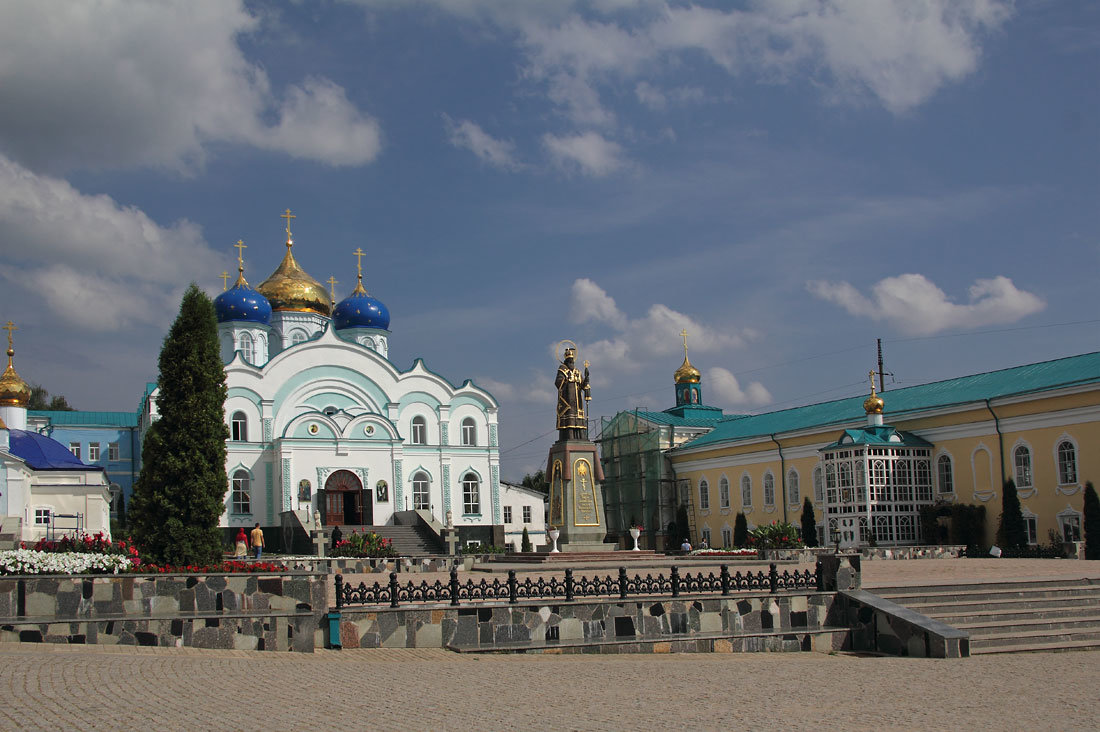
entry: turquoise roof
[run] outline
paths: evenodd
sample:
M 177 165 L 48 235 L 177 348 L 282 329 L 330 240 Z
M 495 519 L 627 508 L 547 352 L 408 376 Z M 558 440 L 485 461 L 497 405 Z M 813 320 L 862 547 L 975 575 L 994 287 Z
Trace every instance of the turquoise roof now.
M 131 427 L 136 427 L 138 423 L 138 414 L 134 412 L 77 411 L 28 410 L 28 417 L 38 417 L 48 419 L 53 425 Z
M 911 433 L 898 430 L 889 425 L 877 425 L 858 428 L 850 428 L 844 430 L 836 442 L 822 449 L 822 451 L 839 449 L 855 445 L 888 446 L 921 447 L 933 448 L 933 444 Z
M 1100 382 L 1100 352 L 1080 355 L 887 391 L 881 394 L 885 402 L 885 419 L 930 409 Z M 679 449 L 690 449 L 725 442 L 832 425 L 842 425 L 865 419 L 863 404 L 865 395 L 847 398 L 756 415 L 729 417 L 720 422 L 714 430 L 691 441 Z
M 695 427 L 714 427 L 724 416 L 720 409 L 714 408 L 706 408 L 715 410 L 711 416 L 704 412 L 696 413 L 688 412 L 683 417 L 669 411 L 661 412 L 656 412 L 641 410 L 634 410 L 630 413 L 636 414 L 638 418 L 655 424 L 676 426 Z

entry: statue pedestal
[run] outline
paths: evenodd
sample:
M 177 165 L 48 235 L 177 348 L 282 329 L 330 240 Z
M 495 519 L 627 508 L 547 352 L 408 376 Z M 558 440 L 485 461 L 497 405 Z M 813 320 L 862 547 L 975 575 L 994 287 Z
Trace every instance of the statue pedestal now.
M 559 546 L 562 552 L 613 551 L 616 545 L 603 543 L 607 530 L 601 486 L 603 475 L 595 444 L 587 440 L 559 440 L 550 449 L 546 474 L 550 485 L 550 501 L 549 524 L 560 531 Z

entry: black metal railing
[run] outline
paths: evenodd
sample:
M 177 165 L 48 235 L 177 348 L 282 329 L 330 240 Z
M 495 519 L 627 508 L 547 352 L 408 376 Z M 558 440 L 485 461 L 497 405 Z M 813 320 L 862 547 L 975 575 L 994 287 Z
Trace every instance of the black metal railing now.
M 602 597 L 625 599 L 631 596 L 651 596 L 693 594 L 727 595 L 739 591 L 778 592 L 804 589 L 822 591 L 823 581 L 820 563 L 816 571 L 778 571 L 772 562 L 767 573 L 763 571 L 730 574 L 727 565 L 721 565 L 719 574 L 687 573 L 681 576 L 677 567 L 672 567 L 668 576 L 664 574 L 628 577 L 626 567 L 619 567 L 618 576 L 574 577 L 572 569 L 565 569 L 564 578 L 556 577 L 518 580 L 515 570 L 509 570 L 507 580 L 503 582 L 499 579 L 459 582 L 457 569 L 451 569 L 449 582 L 398 583 L 398 573 L 390 573 L 387 585 L 361 583 L 356 587 L 344 582 L 341 574 L 335 576 L 337 608 L 352 605 L 387 605 L 393 609 L 407 603 L 448 603 L 453 606 L 480 601 L 506 601 L 512 604 L 532 599 L 558 599 L 569 601 L 579 598 Z

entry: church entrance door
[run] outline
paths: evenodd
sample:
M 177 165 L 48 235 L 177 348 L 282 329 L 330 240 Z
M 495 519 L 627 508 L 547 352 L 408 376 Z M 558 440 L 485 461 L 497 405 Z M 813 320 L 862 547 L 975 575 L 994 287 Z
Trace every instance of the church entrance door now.
M 369 497 L 365 493 L 361 481 L 353 472 L 346 470 L 337 470 L 327 478 L 324 486 L 325 498 L 325 524 L 329 526 L 344 525 L 368 525 L 373 523 L 373 507 Z

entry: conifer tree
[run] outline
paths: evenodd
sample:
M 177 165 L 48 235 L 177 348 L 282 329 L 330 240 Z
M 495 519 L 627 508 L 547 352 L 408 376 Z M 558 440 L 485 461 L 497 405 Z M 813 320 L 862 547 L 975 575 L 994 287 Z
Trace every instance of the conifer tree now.
M 220 357 L 215 312 L 211 300 L 193 283 L 184 295 L 178 316 L 167 335 L 160 353 L 157 406 L 160 416 L 147 432 L 143 445 L 143 466 L 131 498 L 129 518 L 135 540 L 145 558 L 177 565 L 215 563 L 222 558 L 222 533 L 217 524 L 223 511 L 227 482 L 225 466 L 228 431 L 224 421 L 224 404 L 227 394 L 223 364 Z
M 1085 559 L 1095 560 L 1100 559 L 1100 498 L 1090 480 L 1085 486 L 1083 511 L 1084 515 L 1083 537 L 1085 541 Z
M 533 551 L 533 546 L 530 539 L 527 527 L 524 525 L 521 538 L 521 552 L 525 553 L 529 553 Z
M 1017 490 L 1014 480 L 1010 479 L 1005 481 L 1002 496 L 1002 510 L 998 536 L 1004 548 L 1020 549 L 1027 545 L 1027 534 Z
M 808 496 L 804 498 L 801 519 L 801 530 L 803 543 L 808 547 L 815 547 L 818 545 L 817 534 L 817 528 L 813 504 Z
M 736 515 L 733 536 L 733 543 L 736 548 L 742 548 L 746 546 L 748 541 L 748 534 L 747 521 L 744 513 L 740 512 Z

